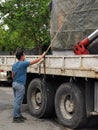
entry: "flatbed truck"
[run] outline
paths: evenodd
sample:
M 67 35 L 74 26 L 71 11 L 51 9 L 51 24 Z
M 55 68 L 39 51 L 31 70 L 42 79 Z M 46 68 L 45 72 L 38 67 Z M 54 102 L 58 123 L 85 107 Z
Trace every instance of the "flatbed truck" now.
M 91 119 L 95 119 L 98 114 L 98 55 L 74 55 L 62 56 L 46 55 L 44 59 L 39 63 L 28 67 L 27 73 L 26 92 L 24 100 L 25 103 L 27 103 L 31 114 L 36 117 L 39 118 L 43 118 L 50 117 L 54 115 L 56 115 L 59 122 L 65 126 L 72 129 L 90 124 L 91 120 Z M 11 74 L 12 66 L 12 64 L 16 62 L 17 61 L 15 57 L 15 56 L 10 55 L 5 56 L 1 55 L 0 58 L 0 69 L 3 70 L 7 71 L 8 74 Z M 30 56 L 26 56 L 27 61 L 28 60 L 32 60 L 38 57 L 34 55 Z

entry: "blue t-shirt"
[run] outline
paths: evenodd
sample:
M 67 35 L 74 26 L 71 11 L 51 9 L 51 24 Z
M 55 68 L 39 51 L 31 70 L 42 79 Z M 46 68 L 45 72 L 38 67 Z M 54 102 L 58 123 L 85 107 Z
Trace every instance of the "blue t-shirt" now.
M 13 82 L 17 82 L 22 84 L 25 85 L 26 83 L 27 67 L 31 64 L 30 63 L 29 61 L 18 61 L 20 62 L 16 62 L 14 65 L 13 63 L 12 70 L 14 74 Z

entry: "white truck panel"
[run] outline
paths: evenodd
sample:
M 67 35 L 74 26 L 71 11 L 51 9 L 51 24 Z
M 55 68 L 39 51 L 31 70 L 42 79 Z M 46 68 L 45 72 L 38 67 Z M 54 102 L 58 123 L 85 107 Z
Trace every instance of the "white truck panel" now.
M 87 77 L 92 78 L 98 78 L 98 55 L 82 55 L 66 56 L 57 56 L 49 55 L 45 57 L 45 60 L 37 64 L 33 65 L 29 67 L 28 68 L 28 72 L 35 73 L 47 74 L 52 75 L 58 75 L 67 76 L 82 77 L 89 78 Z M 13 56 L 0 56 L 0 69 L 4 69 L 4 70 L 8 71 L 12 69 L 12 64 L 16 62 L 17 61 L 15 57 Z M 27 61 L 28 60 L 32 60 L 37 58 L 38 56 L 33 55 L 31 56 L 26 56 Z

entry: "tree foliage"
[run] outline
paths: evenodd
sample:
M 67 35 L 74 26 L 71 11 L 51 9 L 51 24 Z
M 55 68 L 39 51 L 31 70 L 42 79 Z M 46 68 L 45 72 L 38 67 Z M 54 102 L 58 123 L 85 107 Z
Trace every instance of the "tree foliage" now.
M 43 45 L 49 44 L 50 37 L 49 32 L 49 10 L 48 3 L 49 5 L 49 0 L 21 0 L 23 1 L 16 0 L 12 0 L 4 3 L 0 7 L 4 21 L 4 24 L 7 24 L 9 28 L 9 29 L 7 32 L 7 38 L 9 38 L 4 41 L 4 44 L 8 43 L 7 44 L 6 49 L 10 50 L 14 50 L 17 48 L 30 48 L 34 47 L 38 48 L 40 54 Z M 1 36 L 1 32 L 0 34 Z M 1 47 L 1 43 L 0 45 Z

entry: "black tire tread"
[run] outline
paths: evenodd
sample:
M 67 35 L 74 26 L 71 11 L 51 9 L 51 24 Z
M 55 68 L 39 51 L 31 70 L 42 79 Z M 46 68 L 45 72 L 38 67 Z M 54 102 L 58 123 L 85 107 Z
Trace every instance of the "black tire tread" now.
M 64 124 L 62 125 L 66 126 L 70 128 L 74 128 L 72 129 L 85 125 L 86 121 L 86 115 L 85 104 L 83 94 L 79 87 L 75 84 L 73 83 L 63 83 L 58 89 L 56 93 L 55 100 L 55 108 L 57 116 L 61 124 Z M 77 106 L 75 107 L 78 107 L 76 115 L 73 116 L 71 120 L 64 119 L 61 113 L 60 114 L 59 102 L 60 96 L 65 93 L 67 92 L 72 93 L 74 96 L 75 94 L 75 97 L 77 101 L 76 100 Z
M 51 85 L 45 81 L 39 78 L 36 78 L 32 80 L 28 88 L 27 97 L 27 98 L 29 109 L 32 115 L 39 118 L 47 117 L 51 117 L 53 115 L 54 111 L 54 91 Z M 31 97 L 30 96 L 32 92 L 33 87 L 33 83 L 34 85 L 36 82 L 38 86 L 40 89 L 44 89 L 41 91 L 44 91 L 43 95 L 44 97 L 44 102 L 43 100 L 44 106 L 43 104 L 44 107 L 39 110 L 38 113 L 35 113 L 33 110 L 30 100 Z

